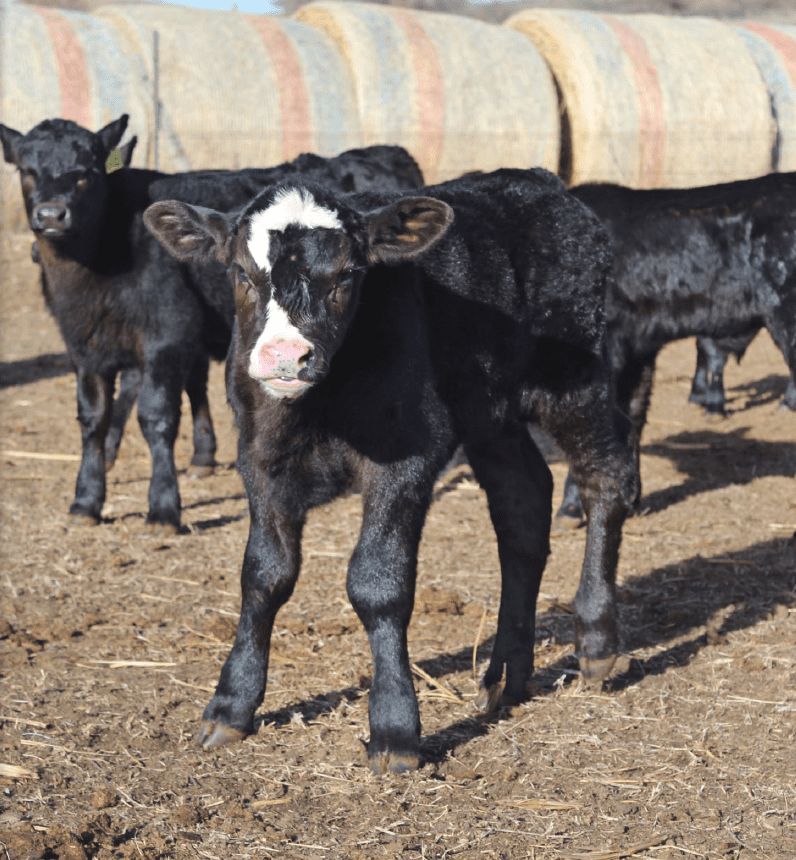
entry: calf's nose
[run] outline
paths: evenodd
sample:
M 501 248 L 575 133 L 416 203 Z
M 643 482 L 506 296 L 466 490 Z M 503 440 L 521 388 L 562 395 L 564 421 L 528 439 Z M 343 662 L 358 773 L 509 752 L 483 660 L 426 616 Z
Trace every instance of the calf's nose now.
M 60 231 L 68 228 L 71 224 L 71 214 L 69 208 L 65 204 L 56 202 L 47 202 L 36 206 L 33 211 L 33 227 L 42 230 L 54 229 Z
M 251 374 L 256 377 L 294 376 L 309 362 L 312 351 L 311 344 L 300 338 L 290 338 L 264 343 L 254 350 L 251 357 Z

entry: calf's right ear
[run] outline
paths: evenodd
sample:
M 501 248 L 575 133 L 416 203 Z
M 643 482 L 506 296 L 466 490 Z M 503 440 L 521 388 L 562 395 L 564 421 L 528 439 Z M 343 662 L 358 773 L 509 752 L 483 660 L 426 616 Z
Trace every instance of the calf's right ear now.
M 2 140 L 3 153 L 5 161 L 11 164 L 16 164 L 16 144 L 23 135 L 19 132 L 0 123 L 0 140 Z
M 143 216 L 146 226 L 172 256 L 183 262 L 206 263 L 218 260 L 227 265 L 232 261 L 232 223 L 221 213 L 204 207 L 194 206 L 175 200 L 158 201 L 148 207 Z

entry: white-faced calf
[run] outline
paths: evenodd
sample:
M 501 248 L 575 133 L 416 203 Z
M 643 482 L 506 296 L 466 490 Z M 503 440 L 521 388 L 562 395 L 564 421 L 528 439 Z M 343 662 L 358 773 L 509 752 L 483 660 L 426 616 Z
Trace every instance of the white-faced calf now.
M 482 688 L 482 705 L 495 703 L 505 671 L 505 695 L 524 700 L 533 668 L 536 599 L 550 544 L 552 477 L 527 428 L 533 419 L 550 431 L 573 464 L 589 514 L 587 546 L 575 608 L 577 643 L 584 673 L 600 677 L 609 671 L 618 649 L 614 583 L 622 524 L 635 493 L 636 477 L 627 440 L 629 422 L 613 405 L 605 345 L 604 291 L 612 260 L 605 228 L 550 173 L 508 169 L 424 189 L 423 196 L 374 193 L 343 195 L 318 186 L 291 184 L 264 192 L 242 211 L 229 216 L 177 202 L 155 203 L 144 216 L 148 226 L 177 258 L 199 263 L 215 257 L 232 267 L 237 315 L 228 365 L 228 394 L 240 432 L 238 462 L 250 502 L 251 524 L 242 573 L 243 602 L 236 640 L 203 718 L 200 742 L 208 746 L 235 740 L 254 730 L 254 716 L 265 692 L 270 637 L 276 613 L 292 593 L 300 568 L 302 531 L 307 511 L 356 486 L 363 493 L 363 527 L 348 566 L 347 593 L 370 638 L 374 670 L 370 699 L 370 759 L 375 771 L 398 771 L 418 765 L 420 724 L 405 637 L 413 605 L 418 546 L 435 479 L 461 442 L 487 496 L 499 547 L 502 584 L 497 636 Z

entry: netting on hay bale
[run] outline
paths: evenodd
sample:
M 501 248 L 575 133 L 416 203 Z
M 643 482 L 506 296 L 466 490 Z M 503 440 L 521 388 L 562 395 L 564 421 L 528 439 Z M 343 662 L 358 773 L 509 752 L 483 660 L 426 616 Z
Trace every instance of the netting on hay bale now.
M 554 83 L 543 60 L 531 43 L 516 32 L 463 17 L 358 3 L 314 2 L 297 10 L 295 18 L 329 34 L 338 46 L 353 72 L 364 144 L 391 143 L 404 145 L 417 159 L 429 183 L 443 181 L 469 171 L 511 166 L 557 169 L 559 152 L 559 112 Z
M 42 120 L 60 117 L 72 120 L 94 131 L 126 112 L 130 115 L 129 129 L 140 138 L 135 158 L 143 164 L 152 121 L 151 99 L 140 85 L 145 71 L 139 58 L 127 55 L 123 49 L 123 36 L 114 26 L 91 15 L 23 5 L 0 0 L 0 115 L 4 124 L 25 134 Z M 21 230 L 27 227 L 17 171 L 3 160 L 0 171 L 0 226 L 7 230 Z
M 760 71 L 769 94 L 772 114 L 775 124 L 775 140 L 772 152 L 772 169 L 776 171 L 796 171 L 796 26 L 761 24 L 747 22 L 735 28 L 747 46 Z
M 152 53 L 153 31 L 159 31 L 159 92 L 166 120 L 161 170 L 274 165 L 309 150 L 327 156 L 362 143 L 352 81 L 347 67 L 332 41 L 322 32 L 296 21 L 259 15 L 205 11 L 176 7 L 127 4 L 101 7 L 95 14 L 117 26 L 126 35 L 126 50 L 143 58 L 149 77 L 153 76 Z
M 535 43 L 548 62 L 560 90 L 565 119 L 562 141 L 568 160 L 563 177 L 572 184 L 593 181 L 616 182 L 636 187 L 690 187 L 757 176 L 771 171 L 776 132 L 771 113 L 769 93 L 743 37 L 729 24 L 703 18 L 671 18 L 655 15 L 601 15 L 579 12 L 528 10 L 510 17 L 503 25 L 523 32 Z

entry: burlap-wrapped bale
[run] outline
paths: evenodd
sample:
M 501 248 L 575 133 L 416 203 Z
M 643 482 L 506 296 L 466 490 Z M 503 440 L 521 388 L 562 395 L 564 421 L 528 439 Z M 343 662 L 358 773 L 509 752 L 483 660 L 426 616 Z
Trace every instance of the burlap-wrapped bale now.
M 504 166 L 543 166 L 556 171 L 559 152 L 559 122 L 557 98 L 550 73 L 533 45 L 516 32 L 460 16 L 415 12 L 388 6 L 335 2 L 316 2 L 300 8 L 294 17 L 332 36 L 353 72 L 365 144 L 388 143 L 403 145 L 415 156 L 429 182 L 443 181 L 471 170 L 489 170 Z
M 0 118 L 3 123 L 24 133 L 46 118 L 63 117 L 95 130 L 126 112 L 131 115 L 129 130 L 139 136 L 138 162 L 143 164 L 151 120 L 151 102 L 143 85 L 144 69 L 139 58 L 125 54 L 122 48 L 123 37 L 113 25 L 90 15 L 0 1 Z M 0 227 L 7 230 L 24 229 L 27 223 L 22 202 L 17 171 L 3 160 L 0 172 Z
M 150 80 L 153 76 L 153 31 L 159 32 L 159 93 L 166 125 L 161 143 L 160 169 L 233 168 L 277 164 L 308 150 L 328 156 L 362 143 L 350 72 L 335 45 L 324 33 L 293 20 L 235 13 L 205 11 L 169 6 L 120 4 L 96 9 L 97 16 L 117 26 L 126 36 L 126 52 L 143 58 Z
M 655 15 L 610 15 L 533 9 L 511 16 L 504 25 L 528 35 L 547 60 L 559 87 L 565 118 L 562 145 L 567 155 L 563 172 L 565 180 L 573 184 L 591 181 L 617 182 L 636 187 L 689 187 L 756 176 L 770 172 L 776 134 L 767 89 L 744 39 L 728 24 L 704 18 L 671 18 Z
M 772 115 L 775 123 L 775 141 L 772 153 L 772 169 L 780 171 L 796 171 L 796 26 L 745 23 L 736 29 L 748 48 L 757 65 L 764 80 L 770 97 Z

